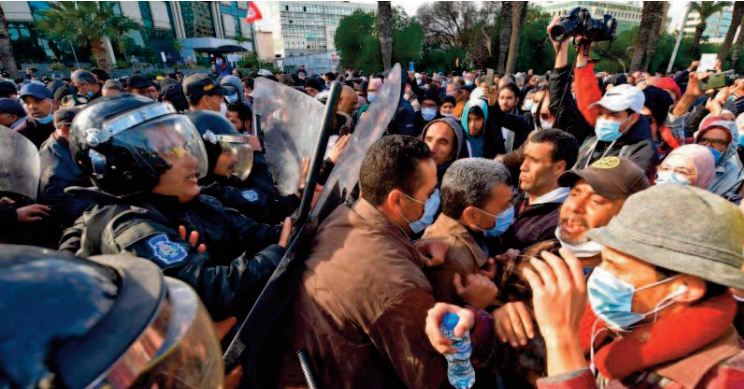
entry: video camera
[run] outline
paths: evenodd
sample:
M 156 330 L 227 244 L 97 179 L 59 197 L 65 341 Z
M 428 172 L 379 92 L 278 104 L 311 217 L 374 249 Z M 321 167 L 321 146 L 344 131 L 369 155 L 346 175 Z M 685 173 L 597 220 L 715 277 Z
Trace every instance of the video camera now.
M 605 14 L 602 19 L 592 19 L 589 10 L 585 8 L 576 7 L 567 14 L 561 17 L 559 23 L 552 27 L 549 32 L 552 39 L 557 42 L 562 42 L 571 37 L 580 36 L 584 36 L 592 42 L 598 42 L 612 40 L 616 31 L 617 23 L 616 19 L 609 14 Z

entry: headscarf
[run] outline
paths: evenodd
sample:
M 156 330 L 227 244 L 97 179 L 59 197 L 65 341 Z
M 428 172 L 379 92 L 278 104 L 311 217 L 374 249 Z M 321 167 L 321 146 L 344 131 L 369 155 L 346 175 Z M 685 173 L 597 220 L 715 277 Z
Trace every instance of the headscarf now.
M 671 152 L 667 158 L 674 156 L 681 156 L 687 158 L 695 168 L 697 177 L 695 181 L 694 186 L 704 189 L 708 187 L 715 177 L 715 160 L 713 155 L 709 148 L 698 144 L 688 144 L 679 147 Z

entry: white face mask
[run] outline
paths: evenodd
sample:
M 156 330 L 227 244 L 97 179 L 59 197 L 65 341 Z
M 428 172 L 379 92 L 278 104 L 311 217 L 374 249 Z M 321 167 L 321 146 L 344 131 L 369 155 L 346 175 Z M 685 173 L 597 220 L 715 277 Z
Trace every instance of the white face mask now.
M 223 101 L 220 105 L 220 112 L 219 110 L 220 115 L 225 116 L 226 116 L 227 110 L 227 104 L 224 102 Z
M 555 121 L 554 120 L 552 121 L 544 120 L 540 119 L 541 123 L 541 127 L 544 129 L 554 128 Z
M 558 240 L 563 248 L 567 248 L 571 250 L 577 258 L 588 258 L 596 256 L 600 254 L 603 246 L 598 243 L 588 240 L 582 243 L 568 243 L 562 240 L 560 226 L 556 228 L 555 235 Z

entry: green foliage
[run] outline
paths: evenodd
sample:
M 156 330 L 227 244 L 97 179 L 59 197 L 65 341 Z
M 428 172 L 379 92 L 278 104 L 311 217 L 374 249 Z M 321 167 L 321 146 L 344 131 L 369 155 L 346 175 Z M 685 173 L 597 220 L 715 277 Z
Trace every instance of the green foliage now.
M 376 26 L 376 17 L 371 13 L 358 10 L 341 20 L 335 35 L 335 45 L 340 54 L 342 66 L 361 70 L 368 74 L 382 71 L 382 62 L 378 32 Z M 418 62 L 421 57 L 421 46 L 423 39 L 423 29 L 419 23 L 413 19 L 406 17 L 399 8 L 393 8 L 393 62 L 400 62 L 405 69 L 409 61 Z
M 66 68 L 64 64 L 58 62 L 54 62 L 50 64 L 50 68 L 55 71 L 63 70 Z
M 523 27 L 520 39 L 519 53 L 517 61 L 517 67 L 518 71 L 525 71 L 532 68 L 536 74 L 541 74 L 553 68 L 555 60 L 555 53 L 547 36 L 547 26 L 551 20 L 550 15 L 538 7 L 530 6 Z

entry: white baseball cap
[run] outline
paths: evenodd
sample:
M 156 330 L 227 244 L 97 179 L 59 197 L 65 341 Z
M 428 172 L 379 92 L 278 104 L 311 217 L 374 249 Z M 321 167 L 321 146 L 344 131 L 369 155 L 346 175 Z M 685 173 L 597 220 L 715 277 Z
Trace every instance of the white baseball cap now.
M 621 112 L 630 109 L 639 113 L 642 111 L 645 101 L 645 97 L 641 89 L 628 84 L 622 84 L 609 89 L 599 101 L 591 105 L 591 107 L 599 105 L 613 112 Z

